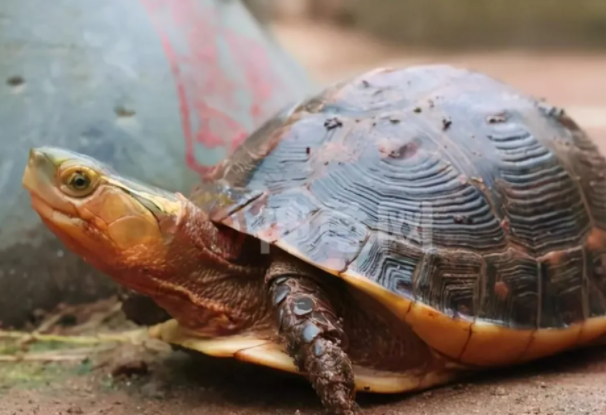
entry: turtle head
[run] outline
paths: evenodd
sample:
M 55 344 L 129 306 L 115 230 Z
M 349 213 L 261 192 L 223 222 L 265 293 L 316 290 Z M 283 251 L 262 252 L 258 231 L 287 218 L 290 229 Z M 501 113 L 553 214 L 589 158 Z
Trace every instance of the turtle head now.
M 234 243 L 230 233 L 222 234 L 205 211 L 179 193 L 171 193 L 120 175 L 102 163 L 88 156 L 52 147 L 31 149 L 22 184 L 30 193 L 33 207 L 50 230 L 73 252 L 121 284 L 152 298 L 181 323 L 206 335 L 234 333 L 248 326 L 256 317 L 257 303 L 263 296 L 249 296 L 249 291 L 240 289 L 240 276 L 247 276 L 242 281 L 250 281 L 250 272 L 230 263 L 228 257 L 240 248 Z
M 171 265 L 169 260 L 173 243 L 178 236 L 179 224 L 188 206 L 187 200 L 179 194 L 165 191 L 119 175 L 107 166 L 93 158 L 66 150 L 52 147 L 42 147 L 31 150 L 23 178 L 23 185 L 30 193 L 33 207 L 43 221 L 63 242 L 67 247 L 101 270 L 133 288 L 139 286 L 136 276 L 144 271 L 157 274 L 167 271 Z

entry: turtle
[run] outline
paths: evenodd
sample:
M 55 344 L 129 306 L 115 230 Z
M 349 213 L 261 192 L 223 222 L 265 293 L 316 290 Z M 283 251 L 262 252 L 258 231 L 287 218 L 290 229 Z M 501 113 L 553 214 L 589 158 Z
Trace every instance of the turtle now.
M 361 414 L 357 393 L 391 394 L 418 391 L 446 384 L 491 368 L 515 365 L 599 343 L 606 332 L 606 160 L 590 137 L 565 111 L 482 72 L 444 63 L 401 67 L 378 67 L 333 83 L 277 111 L 226 158 L 201 179 L 187 196 L 124 176 L 94 157 L 59 147 L 33 147 L 22 179 L 36 213 L 68 248 L 127 288 L 149 298 L 171 318 L 149 328 L 150 334 L 169 343 L 214 356 L 229 357 L 306 377 L 327 412 L 338 414 Z

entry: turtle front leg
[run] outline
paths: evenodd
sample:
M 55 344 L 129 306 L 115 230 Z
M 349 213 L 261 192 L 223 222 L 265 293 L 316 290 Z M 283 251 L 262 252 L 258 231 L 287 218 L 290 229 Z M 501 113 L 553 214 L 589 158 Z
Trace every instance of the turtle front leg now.
M 356 415 L 361 413 L 355 401 L 355 384 L 352 364 L 344 349 L 346 337 L 338 318 L 328 297 L 322 288 L 311 276 L 312 270 L 307 270 L 293 261 L 285 260 L 273 263 L 267 274 L 266 280 L 280 331 L 288 346 L 288 352 L 301 372 L 305 374 L 317 393 L 326 409 L 335 415 Z

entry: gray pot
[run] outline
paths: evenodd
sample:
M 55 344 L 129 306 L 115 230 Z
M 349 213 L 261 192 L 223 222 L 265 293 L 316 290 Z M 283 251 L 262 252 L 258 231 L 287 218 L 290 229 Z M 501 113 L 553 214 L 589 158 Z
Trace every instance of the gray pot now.
M 312 86 L 305 74 L 267 35 L 239 1 L 231 0 L 4 0 L 0 6 L 0 318 L 3 326 L 20 326 L 34 318 L 36 309 L 48 310 L 61 302 L 77 303 L 115 294 L 115 285 L 67 250 L 41 223 L 20 183 L 29 148 L 41 145 L 57 145 L 91 155 L 113 166 L 121 172 L 157 186 L 187 193 L 203 171 L 221 160 L 249 133 L 283 105 L 308 93 Z

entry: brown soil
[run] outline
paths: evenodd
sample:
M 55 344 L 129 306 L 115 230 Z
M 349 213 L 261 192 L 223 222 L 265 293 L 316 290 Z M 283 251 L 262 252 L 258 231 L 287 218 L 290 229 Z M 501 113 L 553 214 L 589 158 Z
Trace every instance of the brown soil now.
M 228 415 L 294 414 L 303 415 L 324 413 L 308 383 L 297 377 L 227 359 L 218 359 L 159 348 L 154 351 L 137 346 L 124 345 L 91 355 L 88 359 L 71 363 L 5 363 L 0 366 L 0 415 L 37 415 L 100 414 L 127 415 L 133 414 Z M 606 349 L 591 349 L 568 354 L 523 367 L 488 373 L 475 379 L 421 393 L 392 396 L 362 395 L 359 400 L 366 414 L 451 415 L 486 414 L 503 415 L 534 414 L 568 415 L 577 414 L 606 414 L 606 395 L 603 391 L 606 383 Z
M 0 363 L 0 415 L 134 414 L 193 415 L 323 414 L 311 387 L 300 378 L 232 361 L 187 355 L 179 351 L 159 350 L 154 352 L 133 346 L 122 346 L 92 356 L 84 361 L 45 363 L 34 362 Z M 277 28 L 282 41 L 322 83 L 378 65 L 441 61 L 469 65 L 500 77 L 531 93 L 544 96 L 559 105 L 570 106 L 579 113 L 579 121 L 590 130 L 602 149 L 606 151 L 606 56 L 535 56 L 519 54 L 443 56 L 378 47 L 372 40 L 355 38 L 350 34 L 317 28 L 291 26 Z M 447 415 L 489 414 L 496 415 L 543 414 L 557 415 L 606 414 L 606 348 L 574 352 L 523 367 L 489 373 L 472 381 L 435 389 L 424 393 L 393 396 L 364 395 L 359 398 L 366 414 Z M 124 326 L 120 314 L 105 313 L 113 305 L 104 303 L 92 313 L 90 307 L 67 313 L 55 323 L 61 333 L 68 334 L 83 326 L 86 334 Z M 34 343 L 30 348 L 53 351 L 59 344 L 49 343 L 38 346 Z M 0 353 L 5 355 L 10 347 L 0 341 Z M 109 319 L 98 318 L 109 315 Z

